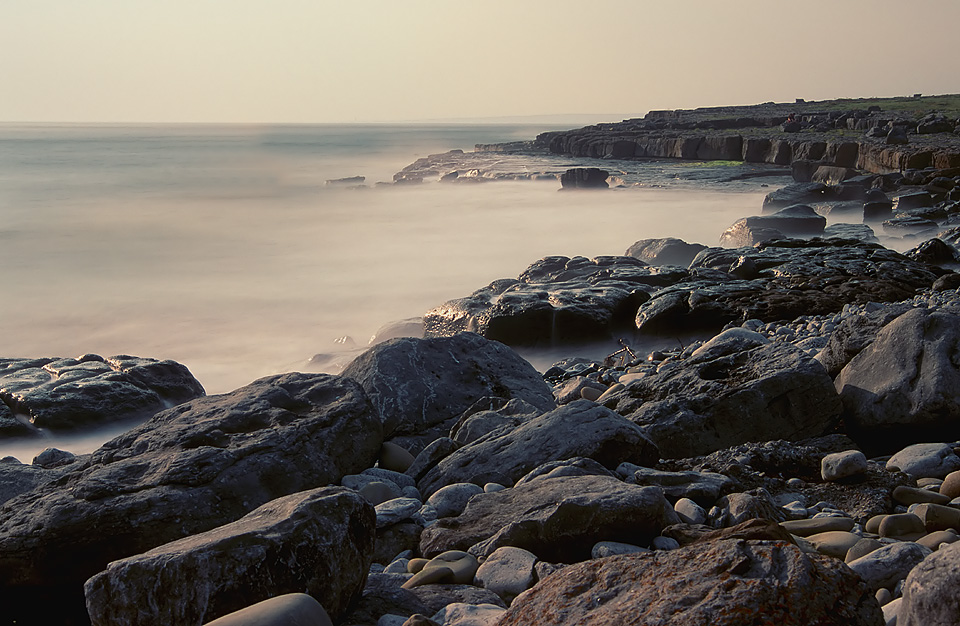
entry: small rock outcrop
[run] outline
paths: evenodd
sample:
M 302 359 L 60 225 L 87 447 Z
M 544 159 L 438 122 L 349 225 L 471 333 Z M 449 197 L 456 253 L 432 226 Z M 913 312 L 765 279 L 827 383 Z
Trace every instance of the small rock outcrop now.
M 25 415 L 34 427 L 58 430 L 69 430 L 87 426 L 144 419 L 159 411 L 204 395 L 204 389 L 184 365 L 171 361 L 163 361 L 122 355 L 106 358 L 91 354 L 76 358 L 0 359 L 0 400 L 18 413 Z M 26 434 L 21 431 L 9 434 Z

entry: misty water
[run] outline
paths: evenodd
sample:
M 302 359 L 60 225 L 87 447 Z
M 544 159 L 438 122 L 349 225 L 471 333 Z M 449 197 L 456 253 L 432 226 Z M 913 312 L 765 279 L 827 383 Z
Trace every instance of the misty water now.
M 726 190 L 697 185 L 695 175 L 672 186 L 670 164 L 637 162 L 635 173 L 656 183 L 595 193 L 558 193 L 558 181 L 500 181 L 477 184 L 374 185 L 423 155 L 485 143 L 532 138 L 543 126 L 86 126 L 0 125 L 0 270 L 5 296 L 0 313 L 3 358 L 129 354 L 184 363 L 211 394 L 227 392 L 265 375 L 289 371 L 339 371 L 383 324 L 417 316 L 452 298 L 464 296 L 500 277 L 516 277 L 531 263 L 547 255 L 618 255 L 638 239 L 669 236 L 714 245 L 723 230 L 738 218 L 758 213 L 766 189 L 758 183 Z M 75 437 L 0 443 L 0 457 L 11 454 L 27 462 L 44 447 L 55 445 L 78 453 L 91 451 L 114 432 L 108 429 Z M 327 179 L 365 175 L 367 187 L 359 189 L 324 184 Z M 541 370 L 563 352 L 525 354 Z M 321 368 L 308 363 L 318 352 L 331 356 Z

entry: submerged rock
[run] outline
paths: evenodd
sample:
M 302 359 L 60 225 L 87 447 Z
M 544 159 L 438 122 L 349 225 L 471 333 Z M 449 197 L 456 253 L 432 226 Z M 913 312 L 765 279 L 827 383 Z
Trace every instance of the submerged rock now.
M 134 357 L 124 355 L 105 358 L 92 354 L 76 358 L 0 359 L 0 400 L 16 412 L 27 416 L 31 424 L 38 428 L 66 430 L 86 426 L 143 419 L 161 410 L 204 395 L 204 389 L 183 365 L 176 362 Z

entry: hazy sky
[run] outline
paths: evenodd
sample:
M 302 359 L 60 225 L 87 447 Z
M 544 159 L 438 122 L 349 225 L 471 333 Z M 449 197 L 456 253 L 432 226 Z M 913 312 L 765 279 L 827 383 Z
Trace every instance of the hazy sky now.
M 960 13 L 959 0 L 813 0 L 786 2 L 779 0 L 551 0 L 258 0 L 0 0 L 0 121 L 209 122 L 351 122 L 571 114 L 636 116 L 651 109 L 835 98 L 960 93 L 960 56 L 955 42 Z

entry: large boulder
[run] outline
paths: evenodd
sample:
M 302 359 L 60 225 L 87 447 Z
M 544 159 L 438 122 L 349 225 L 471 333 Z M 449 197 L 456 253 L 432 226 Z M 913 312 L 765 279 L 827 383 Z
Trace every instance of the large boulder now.
M 675 267 L 651 267 L 637 258 L 608 256 L 595 258 L 551 256 L 534 263 L 516 279 L 500 279 L 466 297 L 450 301 L 426 313 L 424 323 L 427 336 L 449 336 L 462 331 L 470 331 L 510 345 L 552 345 L 557 343 L 603 340 L 632 327 L 633 318 L 639 305 L 649 299 L 649 291 L 668 285 L 685 276 L 686 272 Z
M 280 594 L 307 591 L 335 620 L 361 595 L 374 548 L 375 518 L 373 508 L 355 491 L 340 487 L 322 487 L 270 501 L 235 522 L 154 548 L 146 553 L 111 562 L 106 570 L 90 578 L 85 585 L 86 604 L 93 626 L 131 624 L 196 626 Z
M 960 542 L 941 547 L 935 554 L 926 558 L 912 569 L 906 578 L 903 588 L 903 599 L 898 615 L 897 622 L 898 626 L 950 626 L 960 623 L 960 604 L 956 599 L 956 590 L 960 582 Z
M 76 470 L 11 500 L 0 509 L 0 603 L 16 615 L 35 616 L 39 612 L 83 608 L 82 583 L 106 567 L 109 562 L 147 551 L 157 546 L 234 521 L 264 503 L 289 494 L 339 482 L 344 475 L 358 473 L 374 464 L 382 442 L 381 422 L 360 386 L 350 379 L 320 374 L 288 374 L 265 378 L 228 394 L 201 398 L 161 412 L 142 425 L 105 444 Z
M 566 567 L 519 596 L 500 620 L 498 626 L 589 624 L 596 626 L 637 626 L 650 624 L 736 626 L 747 624 L 777 624 L 781 626 L 881 626 L 885 623 L 879 605 L 865 584 L 837 559 L 802 552 L 798 547 L 783 542 L 728 540 L 671 551 L 609 557 Z
M 666 458 L 679 458 L 703 455 L 744 442 L 782 439 L 797 440 L 825 434 L 839 423 L 842 406 L 830 378 L 819 362 L 791 344 L 770 342 L 760 334 L 737 328 L 722 333 L 684 359 L 663 365 L 654 373 L 633 381 L 607 397 L 605 405 L 638 424 Z
M 845 304 L 864 304 L 868 302 L 894 302 L 912 298 L 919 289 L 930 287 L 938 277 L 928 267 L 882 246 L 857 240 L 816 238 L 808 240 L 793 239 L 765 242 L 751 248 L 728 249 L 710 248 L 700 253 L 691 264 L 690 277 L 658 291 L 637 309 L 636 326 L 644 333 L 674 337 L 694 329 L 717 332 L 729 323 L 739 325 L 750 318 L 764 321 L 792 320 L 802 315 L 821 315 L 840 312 Z M 754 270 L 743 275 L 748 266 Z
M 449 550 L 468 550 L 477 556 L 488 556 L 501 546 L 519 547 L 534 553 L 539 559 L 551 562 L 574 562 L 590 558 L 592 546 L 599 541 L 650 542 L 665 526 L 680 522 L 660 488 L 627 484 L 614 477 L 590 475 L 541 477 L 513 488 L 474 496 L 460 516 L 442 519 L 425 529 L 421 536 L 420 551 L 428 558 Z
M 520 399 L 543 411 L 552 410 L 556 405 L 551 388 L 534 368 L 507 346 L 472 333 L 462 333 L 449 337 L 425 339 L 403 338 L 388 341 L 370 349 L 355 359 L 343 372 L 343 376 L 357 380 L 369 396 L 381 418 L 386 436 L 416 434 L 450 420 L 458 418 L 480 398 L 491 396 L 507 399 Z
M 884 439 L 897 448 L 905 444 L 923 441 L 952 441 L 960 437 L 960 362 L 957 357 L 960 347 L 960 308 L 939 310 L 913 309 L 894 319 L 879 332 L 875 341 L 863 350 L 842 369 L 835 382 L 846 412 L 846 420 L 852 435 L 864 445 L 880 444 Z
M 879 330 L 891 321 L 912 308 L 912 303 L 895 303 L 856 314 L 846 315 L 832 332 L 827 343 L 820 351 L 816 357 L 824 366 L 830 376 L 835 378 L 846 365 L 867 346 L 874 341 Z
M 91 354 L 76 358 L 0 359 L 0 400 L 18 413 L 25 415 L 34 427 L 58 430 L 74 429 L 85 426 L 145 419 L 156 412 L 203 395 L 205 390 L 186 367 L 176 362 L 126 356 L 102 357 Z
M 586 400 L 580 400 L 524 422 L 520 426 L 500 428 L 472 443 L 467 444 L 442 460 L 420 480 L 418 486 L 426 497 L 446 485 L 457 483 L 473 483 L 481 486 L 488 482 L 510 485 L 541 464 L 578 457 L 592 458 L 611 470 L 624 461 L 643 465 L 654 464 L 660 459 L 656 448 L 645 436 L 639 427 L 608 409 Z

